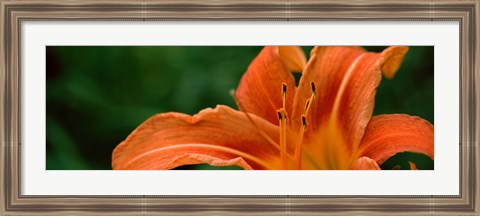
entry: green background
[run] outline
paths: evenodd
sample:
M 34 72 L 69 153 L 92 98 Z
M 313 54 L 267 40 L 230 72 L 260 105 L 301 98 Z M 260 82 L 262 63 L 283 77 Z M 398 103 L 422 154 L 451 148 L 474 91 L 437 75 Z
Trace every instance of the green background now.
M 236 88 L 241 77 L 254 57 L 258 54 L 262 47 L 222 47 L 150 46 L 146 47 L 124 46 L 48 46 L 46 50 L 47 62 L 47 87 L 46 91 L 47 115 L 46 125 L 47 143 L 46 167 L 50 170 L 100 170 L 111 169 L 111 152 L 123 140 L 141 123 L 154 114 L 171 111 L 193 114 L 207 107 L 214 107 L 218 104 L 224 104 L 236 108 L 235 102 L 228 92 Z M 420 116 L 434 124 L 434 99 L 433 95 L 434 79 L 433 61 L 434 47 L 411 47 L 399 71 L 392 80 L 383 79 L 377 93 L 374 114 L 403 113 Z M 408 169 L 408 160 L 417 163 L 418 168 L 433 169 L 433 163 L 427 156 L 407 153 L 398 155 L 385 163 L 381 168 Z M 213 168 L 203 165 L 180 167 L 184 169 Z M 381 51 L 386 47 L 364 47 L 371 51 Z M 307 58 L 312 47 L 304 47 Z

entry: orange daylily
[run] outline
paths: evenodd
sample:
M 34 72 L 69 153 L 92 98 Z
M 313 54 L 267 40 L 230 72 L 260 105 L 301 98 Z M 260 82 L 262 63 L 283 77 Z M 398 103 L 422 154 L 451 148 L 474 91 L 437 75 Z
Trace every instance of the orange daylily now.
M 388 78 L 392 78 L 399 67 L 408 48 L 396 46 L 387 48 L 381 53 L 368 52 L 358 47 L 316 47 L 312 50 L 310 59 L 307 64 L 303 51 L 299 47 L 271 46 L 264 48 L 251 64 L 241 80 L 235 95 L 240 111 L 221 105 L 213 109 L 207 108 L 192 116 L 174 112 L 158 114 L 148 119 L 137 128 L 121 143 L 115 149 L 112 156 L 112 165 L 114 169 L 170 169 L 183 165 L 205 163 L 215 166 L 237 165 L 245 169 L 376 169 L 389 158 L 400 152 L 414 152 L 424 154 L 434 159 L 433 136 L 434 132 L 433 125 L 423 119 L 403 114 L 393 114 L 372 116 L 376 89 L 380 82 L 382 74 Z M 297 88 L 291 71 L 303 72 Z

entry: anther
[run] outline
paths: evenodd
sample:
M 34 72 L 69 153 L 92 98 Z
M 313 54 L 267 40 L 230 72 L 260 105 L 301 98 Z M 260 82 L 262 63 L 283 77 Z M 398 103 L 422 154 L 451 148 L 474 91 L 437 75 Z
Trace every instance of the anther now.
M 312 80 L 311 84 L 312 94 L 314 98 L 316 94 L 316 89 L 315 84 Z
M 287 121 L 288 119 L 288 114 L 284 108 L 281 108 L 277 110 L 277 114 L 280 121 L 284 120 Z
M 303 126 L 305 129 L 306 130 L 307 129 L 307 125 L 306 116 L 304 115 L 302 115 L 302 122 Z
M 286 97 L 287 85 L 284 81 L 284 83 L 282 83 L 282 106 L 285 110 Z
M 283 116 L 280 110 L 277 111 L 277 112 L 279 120 L 281 121 L 283 118 Z

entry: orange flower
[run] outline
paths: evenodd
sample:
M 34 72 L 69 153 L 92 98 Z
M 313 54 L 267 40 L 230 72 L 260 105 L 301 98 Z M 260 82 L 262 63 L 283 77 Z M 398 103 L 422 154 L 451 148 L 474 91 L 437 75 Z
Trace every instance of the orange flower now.
M 265 47 L 251 64 L 241 80 L 235 95 L 240 111 L 221 105 L 213 109 L 207 108 L 192 116 L 174 112 L 158 114 L 145 121 L 117 146 L 112 155 L 112 165 L 114 169 L 170 169 L 183 165 L 205 163 L 215 166 L 237 165 L 245 169 L 379 169 L 379 165 L 397 153 L 406 151 L 420 153 L 434 159 L 433 134 L 433 125 L 423 119 L 403 114 L 395 114 L 372 116 L 376 89 L 380 82 L 382 73 L 388 78 L 392 78 L 399 67 L 408 47 L 389 47 L 381 53 L 370 53 L 358 47 L 315 47 L 311 52 L 311 57 L 307 65 L 304 53 L 299 47 L 281 47 Z M 298 87 L 290 71 L 303 72 Z

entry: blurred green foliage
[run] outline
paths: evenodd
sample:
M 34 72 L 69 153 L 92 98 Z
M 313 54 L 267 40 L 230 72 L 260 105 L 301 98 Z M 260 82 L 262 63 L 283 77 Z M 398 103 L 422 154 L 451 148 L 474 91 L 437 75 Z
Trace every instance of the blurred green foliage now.
M 194 114 L 207 107 L 214 107 L 218 104 L 224 104 L 236 108 L 235 102 L 228 92 L 236 87 L 243 73 L 262 47 L 226 47 L 146 46 L 142 47 L 128 46 L 48 46 L 46 50 L 47 58 L 47 120 L 46 124 L 47 142 L 47 158 L 46 165 L 48 170 L 100 170 L 111 169 L 111 154 L 114 148 L 132 132 L 135 128 L 149 117 L 157 113 L 172 111 L 190 114 Z M 420 116 L 434 124 L 433 69 L 433 47 L 411 47 L 397 75 L 391 80 L 383 79 L 377 93 L 374 114 L 403 113 Z M 393 158 L 399 161 L 387 162 L 395 164 L 384 168 L 404 168 L 407 161 L 415 162 L 419 168 L 433 169 L 433 162 L 427 158 L 417 157 L 413 154 L 400 155 Z M 205 165 L 195 165 L 181 168 L 208 169 L 213 168 Z M 365 47 L 372 51 L 381 51 L 386 47 Z M 309 53 L 311 47 L 304 47 L 305 53 Z

